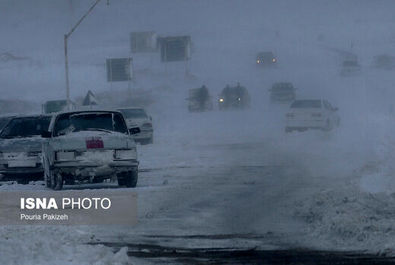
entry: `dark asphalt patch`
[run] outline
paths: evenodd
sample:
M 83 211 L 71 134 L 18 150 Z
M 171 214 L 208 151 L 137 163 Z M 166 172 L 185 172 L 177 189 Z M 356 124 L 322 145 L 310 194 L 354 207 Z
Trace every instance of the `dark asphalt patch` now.
M 355 252 L 325 251 L 302 249 L 270 250 L 244 249 L 220 248 L 193 248 L 169 247 L 151 244 L 132 244 L 113 242 L 100 242 L 100 244 L 113 248 L 115 252 L 124 247 L 128 247 L 128 255 L 132 257 L 141 258 L 145 258 L 158 264 L 231 264 L 229 265 L 244 264 L 277 265 L 358 265 L 395 264 L 395 258 L 363 253 Z

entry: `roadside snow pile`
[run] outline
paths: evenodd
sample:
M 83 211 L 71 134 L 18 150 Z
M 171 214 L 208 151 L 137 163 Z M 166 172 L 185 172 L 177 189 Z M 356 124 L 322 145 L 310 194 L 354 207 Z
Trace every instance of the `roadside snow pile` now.
M 395 217 L 395 194 L 390 195 L 382 194 L 374 194 L 362 192 L 356 189 L 353 190 L 339 187 L 340 190 L 324 190 L 312 196 L 310 200 L 303 200 L 295 203 L 294 217 L 308 224 L 306 231 L 302 232 L 308 235 L 307 242 L 312 247 L 345 250 L 365 249 L 373 252 L 390 251 L 395 251 L 395 228 L 392 223 Z
M 83 242 L 94 241 L 94 236 L 88 233 L 82 232 L 75 227 L 34 226 L 4 226 L 0 228 L 0 264 L 56 264 L 60 265 L 73 264 L 105 265 L 113 264 L 122 265 L 131 264 L 127 254 L 127 248 L 120 249 L 117 253 L 113 253 L 112 249 L 101 245 L 88 245 Z

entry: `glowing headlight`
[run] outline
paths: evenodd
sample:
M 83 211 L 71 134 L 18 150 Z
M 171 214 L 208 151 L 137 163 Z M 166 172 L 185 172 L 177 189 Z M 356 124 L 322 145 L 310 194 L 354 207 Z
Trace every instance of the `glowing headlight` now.
M 257 64 L 261 63 L 260 62 L 260 60 L 257 60 Z
M 239 98 L 236 100 L 241 101 L 241 98 Z
M 114 157 L 116 159 L 136 159 L 136 150 L 134 147 L 133 149 L 125 150 L 115 150 Z
M 272 60 L 273 63 L 277 61 L 276 60 L 274 57 Z
M 66 161 L 75 160 L 75 153 L 71 151 L 67 152 L 68 151 L 58 151 L 60 152 L 56 152 L 56 160 L 59 161 Z
M 225 99 L 221 98 L 220 97 L 219 102 L 224 102 L 224 100 Z

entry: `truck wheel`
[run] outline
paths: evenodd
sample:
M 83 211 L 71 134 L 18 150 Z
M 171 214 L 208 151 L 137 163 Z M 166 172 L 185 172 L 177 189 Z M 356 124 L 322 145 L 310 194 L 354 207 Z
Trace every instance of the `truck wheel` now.
M 53 181 L 54 179 L 53 188 L 55 190 L 61 190 L 63 187 L 63 177 L 61 173 L 56 173 L 58 174 L 54 174 L 54 176 Z
M 138 173 L 137 168 L 136 170 L 130 171 L 126 173 L 125 183 L 126 187 L 130 187 L 132 188 L 136 187 L 138 178 Z
M 117 177 L 118 181 L 118 185 L 121 186 L 125 186 L 125 178 L 120 176 Z

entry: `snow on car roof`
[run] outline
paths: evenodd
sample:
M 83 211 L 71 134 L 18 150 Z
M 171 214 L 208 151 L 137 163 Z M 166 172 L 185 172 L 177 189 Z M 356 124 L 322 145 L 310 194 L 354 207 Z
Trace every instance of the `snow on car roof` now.
M 102 109 L 100 110 L 94 109 L 96 110 L 79 110 L 65 111 L 57 113 L 53 116 L 57 116 L 67 114 L 74 114 L 91 113 L 120 113 L 119 111 L 115 110 L 106 110 Z

